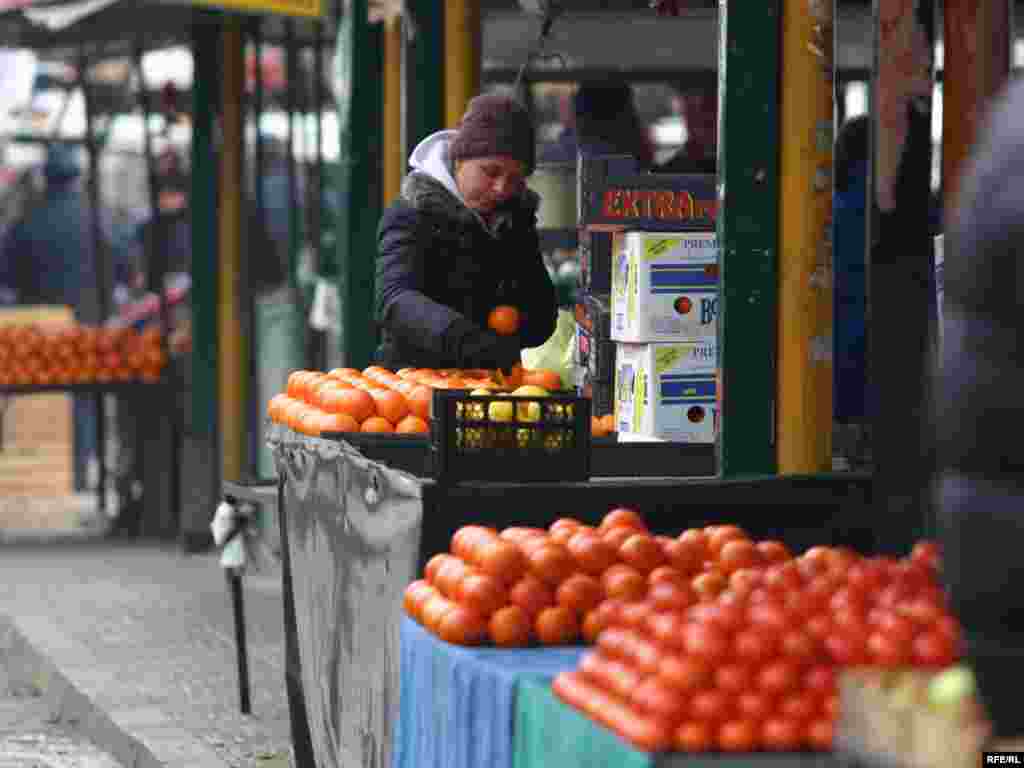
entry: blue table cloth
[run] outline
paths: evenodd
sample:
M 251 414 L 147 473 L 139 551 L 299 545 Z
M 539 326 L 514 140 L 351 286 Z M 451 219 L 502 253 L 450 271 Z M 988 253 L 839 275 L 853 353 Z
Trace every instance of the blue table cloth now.
M 575 668 L 586 648 L 580 647 L 521 649 L 465 648 L 444 643 L 407 617 L 403 617 L 400 632 L 400 687 L 399 720 L 395 731 L 392 768 L 512 768 L 514 743 L 513 728 L 517 687 L 520 680 L 549 680 L 562 671 Z

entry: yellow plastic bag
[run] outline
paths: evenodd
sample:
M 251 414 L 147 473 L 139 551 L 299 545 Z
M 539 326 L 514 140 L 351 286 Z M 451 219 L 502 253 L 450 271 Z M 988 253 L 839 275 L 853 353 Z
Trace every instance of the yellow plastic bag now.
M 559 310 L 555 332 L 547 341 L 539 347 L 522 350 L 521 360 L 526 369 L 546 369 L 555 371 L 561 376 L 564 389 L 573 388 L 573 348 L 575 341 L 575 315 L 567 310 Z

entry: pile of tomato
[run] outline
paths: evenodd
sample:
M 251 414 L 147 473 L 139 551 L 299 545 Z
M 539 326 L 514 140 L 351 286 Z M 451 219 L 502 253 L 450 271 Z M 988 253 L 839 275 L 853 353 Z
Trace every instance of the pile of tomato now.
M 607 601 L 600 606 L 602 628 L 595 649 L 584 657 L 578 669 L 559 675 L 552 687 L 557 696 L 642 749 L 654 750 L 751 752 L 765 750 L 831 749 L 838 707 L 837 670 L 849 667 L 945 667 L 957 661 L 960 651 L 959 627 L 949 612 L 936 578 L 937 552 L 932 542 L 920 542 L 908 559 L 866 558 L 841 548 L 814 547 L 798 558 L 770 557 L 767 562 L 749 562 L 759 547 L 732 525 L 686 532 L 690 541 L 704 543 L 709 558 L 703 575 L 714 574 L 717 594 L 702 593 L 678 578 L 653 586 L 643 601 Z
M 946 667 L 960 658 L 960 634 L 937 580 L 938 552 L 934 542 L 920 542 L 907 558 L 864 557 L 846 548 L 814 547 L 795 558 L 780 541 L 754 541 L 738 526 L 720 525 L 686 530 L 676 537 L 653 535 L 635 511 L 618 507 L 607 514 L 596 528 L 568 518 L 556 521 L 548 529 L 515 527 L 500 531 L 480 526 L 464 526 L 453 536 L 451 552 L 435 556 L 405 594 L 406 613 L 444 641 L 468 645 L 486 643 L 507 647 L 584 643 L 594 645 L 575 670 L 558 675 L 552 686 L 556 696 L 644 750 L 731 751 L 830 749 L 838 706 L 836 675 L 843 667 Z
M 130 328 L 106 328 L 77 325 L 53 328 L 32 324 L 19 324 L 0 327 L 0 386 L 29 386 L 66 385 L 140 381 L 152 383 L 158 381 L 166 361 L 159 330 L 155 328 L 139 333 Z

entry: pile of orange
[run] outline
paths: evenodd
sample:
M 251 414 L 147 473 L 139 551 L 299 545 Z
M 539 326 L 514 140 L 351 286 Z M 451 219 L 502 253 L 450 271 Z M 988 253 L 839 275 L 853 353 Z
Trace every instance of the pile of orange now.
M 641 749 L 733 752 L 831 750 L 839 702 L 835 676 L 842 667 L 946 667 L 960 656 L 960 629 L 947 608 L 937 577 L 935 544 L 921 541 L 907 559 L 866 558 L 841 548 L 815 547 L 794 560 L 778 542 L 753 542 L 734 525 L 686 531 L 677 541 L 686 545 L 686 557 L 705 558 L 698 577 L 675 576 L 660 568 L 657 580 L 642 599 L 604 601 L 598 608 L 596 649 L 586 654 L 576 670 L 559 675 L 552 684 L 555 695 Z
M 28 386 L 66 385 L 140 381 L 150 383 L 158 381 L 166 361 L 159 329 L 153 328 L 139 333 L 130 328 L 104 328 L 75 325 L 52 328 L 36 325 L 10 325 L 0 327 L 0 386 Z
M 517 367 L 508 376 L 489 370 L 466 370 L 404 369 L 394 372 L 379 366 L 369 366 L 361 372 L 352 368 L 339 368 L 326 373 L 310 371 L 295 371 L 288 377 L 287 391 L 271 398 L 266 409 L 270 419 L 303 434 L 315 436 L 325 433 L 367 432 L 416 434 L 429 432 L 430 407 L 434 389 L 469 389 L 486 388 L 496 392 L 509 391 L 524 384 L 540 386 L 550 391 L 560 389 L 563 383 L 556 372 L 542 369 L 528 370 Z
M 604 437 L 616 432 L 616 426 L 614 414 L 610 413 L 602 416 L 592 416 L 591 423 L 591 432 L 593 437 Z

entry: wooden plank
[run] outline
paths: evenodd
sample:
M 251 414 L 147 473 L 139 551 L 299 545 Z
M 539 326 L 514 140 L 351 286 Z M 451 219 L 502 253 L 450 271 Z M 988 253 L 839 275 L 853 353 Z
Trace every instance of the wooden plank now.
M 832 249 L 831 245 L 833 110 L 833 2 L 809 3 L 804 0 L 784 0 L 782 30 L 782 94 L 780 112 L 780 133 L 783 138 L 780 150 L 778 356 L 777 457 L 779 474 L 795 474 L 828 471 L 831 467 L 832 395 Z

